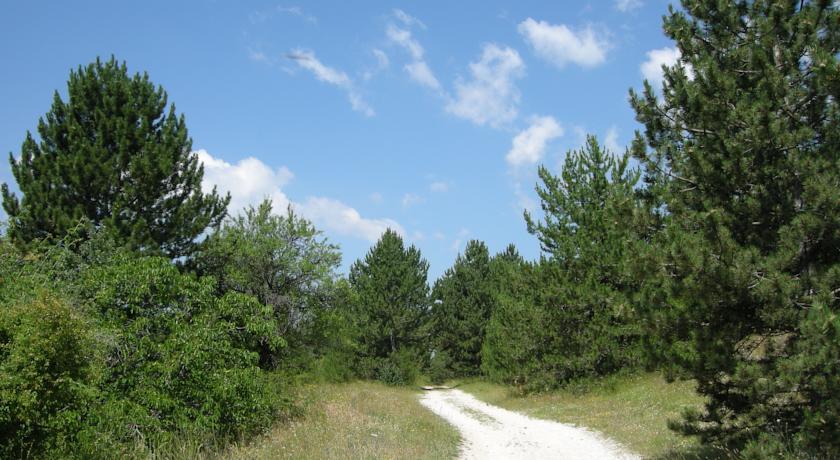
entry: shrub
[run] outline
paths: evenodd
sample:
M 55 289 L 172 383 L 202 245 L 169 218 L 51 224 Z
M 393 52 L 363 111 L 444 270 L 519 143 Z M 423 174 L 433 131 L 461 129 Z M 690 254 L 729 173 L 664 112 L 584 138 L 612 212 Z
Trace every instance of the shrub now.
M 49 455 L 50 452 L 62 451 L 72 444 L 96 392 L 90 385 L 92 374 L 91 364 L 95 356 L 91 332 L 87 321 L 67 302 L 47 292 L 39 292 L 33 301 L 8 305 L 0 305 L 0 457 L 10 458 Z

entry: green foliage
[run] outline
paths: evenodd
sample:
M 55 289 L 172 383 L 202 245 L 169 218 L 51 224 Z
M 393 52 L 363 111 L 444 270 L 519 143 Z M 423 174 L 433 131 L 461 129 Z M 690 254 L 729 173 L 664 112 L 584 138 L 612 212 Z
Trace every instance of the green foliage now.
M 544 316 L 544 311 L 536 305 L 533 299 L 505 296 L 500 299 L 486 330 L 486 336 L 482 351 L 482 370 L 491 380 L 514 385 L 520 388 L 535 389 L 554 386 L 553 377 L 546 369 L 548 363 L 544 354 L 547 349 L 545 341 L 547 326 Z
M 184 118 L 176 115 L 174 105 L 166 112 L 167 96 L 161 87 L 155 88 L 146 75 L 129 77 L 125 64 L 120 65 L 113 57 L 107 62 L 97 61 L 70 73 L 67 102 L 55 93 L 51 109 L 38 123 L 39 142 L 28 132 L 18 159 L 10 154 L 11 170 L 24 197 L 18 199 L 4 183 L 2 187 L 3 206 L 9 217 L 9 234 L 15 242 L 27 244 L 37 240 L 60 240 L 83 219 L 104 228 L 122 244 L 175 258 L 190 253 L 196 238 L 208 228 L 217 225 L 224 216 L 229 199 L 201 192 L 203 169 L 192 152 Z
M 648 252 L 638 266 L 650 275 L 639 304 L 650 326 L 662 339 L 650 341 L 653 346 L 667 347 L 659 356 L 697 380 L 699 392 L 709 398 L 705 411 L 688 416 L 678 428 L 707 442 L 738 445 L 790 445 L 819 456 L 840 456 L 840 413 L 836 410 L 837 396 L 830 391 L 838 376 L 835 316 L 840 309 L 840 141 L 838 97 L 840 93 L 840 12 L 835 1 L 794 1 L 725 2 L 684 1 L 681 10 L 671 9 L 663 24 L 681 52 L 681 63 L 666 70 L 661 98 L 647 83 L 643 94 L 631 93 L 631 102 L 646 131 L 634 141 L 633 152 L 645 169 L 649 193 L 659 194 L 667 211 L 657 250 Z
M 289 206 L 285 215 L 272 213 L 271 201 L 265 200 L 257 208 L 249 207 L 244 213 L 228 221 L 205 241 L 196 255 L 194 263 L 199 273 L 215 276 L 218 281 L 218 290 L 223 293 L 240 293 L 254 296 L 259 304 L 267 306 L 275 327 L 258 332 L 252 329 L 251 349 L 259 353 L 261 367 L 268 369 L 293 366 L 293 361 L 312 361 L 314 350 L 322 345 L 323 325 L 334 306 L 331 301 L 335 295 L 335 272 L 342 258 L 336 246 L 329 243 L 309 221 L 299 216 Z M 282 341 L 286 346 L 280 347 L 278 341 Z
M 36 294 L 34 300 L 12 304 L 4 303 L 0 305 L 0 456 L 7 458 L 55 455 L 74 443 L 75 435 L 81 427 L 89 405 L 96 396 L 95 388 L 90 386 L 93 372 L 90 365 L 96 356 L 92 334 L 88 322 L 66 302 L 50 293 L 42 291 Z
M 416 350 L 408 348 L 402 348 L 390 354 L 387 358 L 380 361 L 376 371 L 376 379 L 386 384 L 395 386 L 402 385 L 409 385 L 415 382 L 419 374 L 419 364 L 421 361 Z
M 592 136 L 582 150 L 568 152 L 561 175 L 555 177 L 544 166 L 538 170 L 543 186 L 537 187 L 545 220 L 537 221 L 526 212 L 525 217 L 529 231 L 537 236 L 546 255 L 531 271 L 512 254 L 499 257 L 496 270 L 499 280 L 499 306 L 491 319 L 483 352 L 485 360 L 484 371 L 493 379 L 518 385 L 526 389 L 543 389 L 565 384 L 577 379 L 603 376 L 641 365 L 641 330 L 633 311 L 632 294 L 640 284 L 626 268 L 634 246 L 643 241 L 644 232 L 641 228 L 649 215 L 645 203 L 634 189 L 639 179 L 639 172 L 629 168 L 629 153 L 616 157 L 603 150 Z
M 452 370 L 452 360 L 448 353 L 444 350 L 439 351 L 434 351 L 429 360 L 427 371 L 428 376 L 431 380 L 433 384 L 439 385 L 455 377 L 455 373 Z
M 263 425 L 274 417 L 275 404 L 264 401 L 265 391 L 254 384 L 262 372 L 256 367 L 258 355 L 246 348 L 263 331 L 275 327 L 274 321 L 255 299 L 242 295 L 214 296 L 215 280 L 182 274 L 164 258 L 138 257 L 126 253 L 116 257 L 113 263 L 94 267 L 84 272 L 81 280 L 87 303 L 100 313 L 111 333 L 103 384 L 107 390 L 140 406 L 154 415 L 149 424 L 137 429 L 152 432 L 159 430 L 171 432 L 188 423 L 218 434 L 239 434 Z
M 435 284 L 432 292 L 433 304 L 431 316 L 432 328 L 432 339 L 436 351 L 445 352 L 449 359 L 449 366 L 455 375 L 463 376 L 476 375 L 480 372 L 481 358 L 480 353 L 485 334 L 485 327 L 495 306 L 494 287 L 490 269 L 490 259 L 487 247 L 483 242 L 472 240 L 467 243 L 464 254 L 459 254 L 452 268 L 448 269 Z
M 416 347 L 422 337 L 421 328 L 428 314 L 428 287 L 427 280 L 428 264 L 414 246 L 404 247 L 402 238 L 389 228 L 363 259 L 355 262 L 350 269 L 349 281 L 356 294 L 354 315 L 359 333 L 360 353 L 371 358 L 385 358 L 405 348 Z
M 74 253 L 61 246 L 46 247 L 44 251 L 22 253 L 6 241 L 0 241 L 0 421 L 3 435 L 2 448 L 12 456 L 106 458 L 114 456 L 144 457 L 177 442 L 180 437 L 213 438 L 219 442 L 261 430 L 292 407 L 286 383 L 257 367 L 258 355 L 248 348 L 261 334 L 276 327 L 271 311 L 250 296 L 232 293 L 217 297 L 215 280 L 182 273 L 169 260 L 118 250 L 95 234 Z M 43 293 L 46 286 L 52 286 L 60 295 Z

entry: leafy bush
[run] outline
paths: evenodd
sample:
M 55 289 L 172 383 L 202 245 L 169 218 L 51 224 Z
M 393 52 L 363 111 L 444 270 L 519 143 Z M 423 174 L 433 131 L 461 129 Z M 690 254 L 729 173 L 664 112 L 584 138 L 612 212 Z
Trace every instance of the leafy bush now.
M 388 385 L 409 385 L 415 382 L 419 374 L 418 358 L 417 354 L 407 349 L 401 349 L 391 354 L 387 359 L 381 360 L 376 372 L 376 379 Z
M 254 382 L 261 380 L 262 372 L 257 366 L 258 355 L 248 347 L 264 330 L 274 328 L 273 319 L 254 298 L 243 295 L 228 295 L 221 298 L 214 297 L 215 284 L 212 279 L 183 274 L 164 258 L 133 257 L 125 253 L 109 265 L 93 267 L 82 276 L 84 291 L 95 310 L 101 312 L 110 328 L 111 341 L 103 383 L 106 389 L 134 402 L 152 413 L 163 431 L 173 431 L 187 424 L 222 435 L 235 435 L 252 431 L 266 425 L 282 407 L 283 399 L 267 399 L 272 396 Z M 268 346 L 280 346 L 279 342 L 269 342 Z
M 96 354 L 88 321 L 65 301 L 48 292 L 38 292 L 34 300 L 21 303 L 0 305 L 0 456 L 6 458 L 53 455 L 66 449 L 73 444 L 75 435 L 80 429 L 90 404 L 96 396 L 96 389 L 90 385 L 94 373 L 92 367 Z
M 0 240 L 0 457 L 42 456 L 95 458 L 146 457 L 173 447 L 185 436 L 203 446 L 210 439 L 213 445 L 261 430 L 293 407 L 286 379 L 259 368 L 255 343 L 278 348 L 284 344 L 279 336 L 266 333 L 277 328 L 270 310 L 249 295 L 232 293 L 217 297 L 214 280 L 180 272 L 171 262 L 163 258 L 141 256 L 108 244 L 95 236 L 87 243 L 71 248 L 62 245 L 43 247 L 38 252 L 22 253 Z M 60 295 L 43 290 L 52 285 Z

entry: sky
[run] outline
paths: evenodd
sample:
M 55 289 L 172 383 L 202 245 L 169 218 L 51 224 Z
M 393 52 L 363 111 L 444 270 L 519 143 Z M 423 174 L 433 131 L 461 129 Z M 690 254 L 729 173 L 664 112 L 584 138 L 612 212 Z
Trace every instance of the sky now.
M 539 164 L 558 174 L 567 151 L 581 147 L 588 132 L 614 152 L 621 153 L 640 127 L 628 102 L 629 88 L 641 88 L 644 78 L 659 86 L 662 65 L 672 65 L 680 56 L 660 27 L 669 2 L 656 0 L 612 0 L 569 2 L 522 1 L 396 2 L 115 1 L 3 1 L 0 11 L 0 152 L 17 156 L 27 130 L 35 132 L 38 120 L 49 110 L 54 91 L 65 96 L 69 70 L 112 55 L 127 63 L 130 73 L 147 72 L 152 82 L 164 87 L 177 112 L 185 115 L 194 150 L 205 166 L 204 185 L 232 193 L 231 213 L 270 197 L 279 212 L 291 205 L 343 250 L 342 272 L 365 254 L 386 228 L 394 228 L 430 262 L 430 283 L 450 267 L 469 239 L 482 239 L 495 254 L 512 242 L 527 259 L 539 258 L 539 243 L 525 228 L 523 210 L 540 214 L 535 188 Z M 17 189 L 7 160 L 0 162 L 0 181 Z

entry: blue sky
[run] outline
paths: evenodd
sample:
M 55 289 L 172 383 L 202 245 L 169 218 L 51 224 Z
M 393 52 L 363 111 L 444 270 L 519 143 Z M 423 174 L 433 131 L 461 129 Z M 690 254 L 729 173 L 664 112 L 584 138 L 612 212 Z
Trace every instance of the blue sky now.
M 206 182 L 231 191 L 237 208 L 270 196 L 279 208 L 292 204 L 342 247 L 345 267 L 364 254 L 385 227 L 396 227 L 431 263 L 430 282 L 444 271 L 469 239 L 483 239 L 494 253 L 513 242 L 527 258 L 539 257 L 538 243 L 525 229 L 522 210 L 539 206 L 533 191 L 539 163 L 557 172 L 566 151 L 581 145 L 585 133 L 593 133 L 610 148 L 622 150 L 638 127 L 627 101 L 628 89 L 659 78 L 661 64 L 671 64 L 679 57 L 660 29 L 669 2 L 653 0 L 608 0 L 587 2 L 491 1 L 463 2 L 236 2 L 232 1 L 126 2 L 4 2 L 0 7 L 0 101 L 0 151 L 17 155 L 25 134 L 49 108 L 54 90 L 64 93 L 70 68 L 112 55 L 127 62 L 130 72 L 147 71 L 152 81 L 163 86 L 179 112 L 185 114 L 195 150 L 206 164 Z M 14 183 L 7 160 L 0 163 L 0 182 Z

